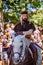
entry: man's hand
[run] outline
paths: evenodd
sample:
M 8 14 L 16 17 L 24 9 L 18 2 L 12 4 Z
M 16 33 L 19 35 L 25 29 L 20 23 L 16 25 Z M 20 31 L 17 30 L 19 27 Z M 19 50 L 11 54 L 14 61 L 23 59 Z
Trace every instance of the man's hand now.
M 23 35 L 23 31 L 19 31 L 21 32 L 17 32 L 17 35 Z
M 31 35 L 33 31 L 31 28 L 29 31 L 24 31 L 23 34 L 26 35 Z

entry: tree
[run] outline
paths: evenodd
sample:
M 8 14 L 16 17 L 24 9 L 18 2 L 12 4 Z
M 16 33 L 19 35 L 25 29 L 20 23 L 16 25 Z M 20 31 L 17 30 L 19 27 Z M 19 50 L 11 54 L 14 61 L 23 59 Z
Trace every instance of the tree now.
M 1 11 L 3 8 L 4 12 L 4 21 L 6 21 L 10 20 L 15 23 L 19 21 L 21 9 L 22 10 L 24 7 L 27 11 L 27 4 L 31 3 L 33 6 L 34 7 L 39 7 L 40 5 L 40 4 L 39 0 L 1 0 Z
M 33 21 L 34 24 L 41 27 L 42 29 L 43 27 L 43 10 L 39 12 L 38 12 L 30 17 L 30 21 Z

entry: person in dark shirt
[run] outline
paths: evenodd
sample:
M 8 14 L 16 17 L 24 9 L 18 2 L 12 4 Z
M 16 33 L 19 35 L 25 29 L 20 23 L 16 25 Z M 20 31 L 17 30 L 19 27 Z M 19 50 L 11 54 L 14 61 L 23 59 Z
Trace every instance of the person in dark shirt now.
M 28 21 L 28 12 L 27 11 L 23 11 L 21 14 L 21 18 L 20 23 L 19 23 L 15 26 L 14 30 L 16 33 L 19 32 L 28 32 L 31 28 L 32 33 L 35 29 L 35 27 L 32 22 Z
M 35 27 L 32 22 L 28 21 L 28 12 L 26 11 L 25 11 L 21 12 L 21 14 L 20 23 L 17 24 L 14 29 L 15 32 L 20 35 L 21 34 L 23 34 L 27 36 L 29 35 L 30 37 L 31 35 L 35 30 Z M 34 58 L 35 60 L 36 55 L 36 51 L 37 51 L 35 46 L 33 45 L 35 44 L 30 44 L 30 46 L 29 46 L 31 50 L 33 50 L 35 51 L 32 51 L 34 56 Z M 35 65 L 36 64 L 36 60 L 33 61 L 35 61 Z

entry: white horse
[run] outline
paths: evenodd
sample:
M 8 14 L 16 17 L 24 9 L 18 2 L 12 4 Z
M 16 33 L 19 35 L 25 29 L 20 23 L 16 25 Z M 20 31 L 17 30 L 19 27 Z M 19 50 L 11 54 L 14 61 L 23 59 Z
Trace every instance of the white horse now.
M 19 64 L 24 65 L 25 64 L 26 65 L 31 65 L 33 62 L 33 65 L 38 65 L 39 64 L 40 65 L 42 60 L 39 60 L 39 56 L 36 63 L 37 64 L 34 64 L 33 57 L 31 51 L 28 46 L 27 43 L 26 38 L 25 40 L 25 35 L 17 35 L 14 39 L 13 43 L 12 44 L 13 50 L 12 48 L 11 55 L 10 60 L 11 58 L 10 63 L 10 65 L 21 65 Z M 38 55 L 39 55 L 39 54 L 38 53 Z M 27 61 L 27 59 L 28 59 L 28 60 Z M 26 62 L 27 62 L 27 63 L 26 64 Z M 31 64 L 29 64 L 29 63 L 30 63 Z

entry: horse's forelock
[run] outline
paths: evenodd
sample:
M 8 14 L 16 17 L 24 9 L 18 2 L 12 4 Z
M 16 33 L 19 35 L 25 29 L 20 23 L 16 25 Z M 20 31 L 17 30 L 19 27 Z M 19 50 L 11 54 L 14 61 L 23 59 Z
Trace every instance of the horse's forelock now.
M 23 41 L 23 49 L 25 49 L 26 45 L 25 36 L 19 35 L 15 37 L 14 42 L 19 42 Z
M 18 35 L 14 38 L 14 41 L 18 42 L 16 41 L 21 41 L 22 40 L 23 41 L 24 40 L 24 36 L 20 35 Z

